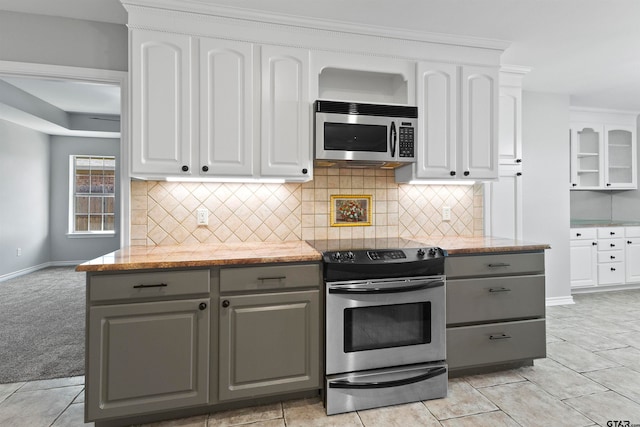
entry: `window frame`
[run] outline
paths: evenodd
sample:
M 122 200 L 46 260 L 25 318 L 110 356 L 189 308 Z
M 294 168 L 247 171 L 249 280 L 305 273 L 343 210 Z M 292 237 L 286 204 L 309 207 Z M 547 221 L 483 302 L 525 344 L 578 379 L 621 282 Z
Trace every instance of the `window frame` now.
M 69 156 L 69 216 L 68 231 L 67 235 L 70 237 L 112 237 L 116 235 L 117 211 L 117 184 L 118 180 L 117 171 L 117 158 L 113 155 L 93 155 L 73 154 Z M 77 192 L 77 158 L 87 158 L 89 161 L 89 171 L 92 171 L 91 161 L 95 159 L 103 160 L 111 160 L 114 162 L 113 171 L 113 192 L 105 193 L 92 193 L 91 183 L 89 180 L 89 192 Z M 77 198 L 79 195 L 88 197 L 87 204 L 87 230 L 76 230 L 76 218 L 78 214 L 76 207 Z M 91 198 L 101 198 L 102 212 L 93 215 L 101 217 L 101 230 L 91 230 Z M 112 198 L 113 214 L 113 230 L 104 230 L 105 220 L 106 215 L 104 211 L 104 200 L 107 198 Z M 103 166 L 100 170 L 107 170 Z M 89 172 L 88 176 L 92 176 Z

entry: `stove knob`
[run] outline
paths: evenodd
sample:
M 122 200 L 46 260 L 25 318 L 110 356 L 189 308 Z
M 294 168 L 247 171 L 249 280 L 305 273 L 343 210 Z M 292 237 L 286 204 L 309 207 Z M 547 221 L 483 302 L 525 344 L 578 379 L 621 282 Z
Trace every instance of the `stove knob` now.
M 421 247 L 417 252 L 417 256 L 420 258 L 424 257 L 425 253 L 425 252 Z
M 342 254 L 340 252 L 336 252 L 332 255 L 332 259 L 335 261 L 340 261 L 342 258 Z
M 429 256 L 434 257 L 437 255 L 437 250 L 435 248 L 431 248 L 428 250 Z
M 354 254 L 354 253 L 350 251 L 346 254 L 346 258 L 350 260 L 354 260 L 355 255 Z

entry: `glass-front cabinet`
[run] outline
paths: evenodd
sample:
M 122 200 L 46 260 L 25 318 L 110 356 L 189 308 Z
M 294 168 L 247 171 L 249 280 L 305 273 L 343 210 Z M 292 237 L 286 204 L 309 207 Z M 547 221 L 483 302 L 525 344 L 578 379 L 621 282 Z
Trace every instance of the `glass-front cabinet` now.
M 635 113 L 582 110 L 571 110 L 570 141 L 571 170 L 570 179 L 570 188 L 574 190 L 606 190 L 637 189 L 637 169 L 636 126 L 637 117 Z
M 605 187 L 626 188 L 636 188 L 636 181 L 635 164 L 634 129 L 630 127 L 626 128 L 619 126 L 605 126 L 605 145 L 607 148 L 605 155 L 606 174 Z
M 602 187 L 603 181 L 603 139 L 601 126 L 585 125 L 578 124 L 571 127 L 571 156 L 572 160 L 571 169 L 571 188 L 590 189 L 597 189 Z

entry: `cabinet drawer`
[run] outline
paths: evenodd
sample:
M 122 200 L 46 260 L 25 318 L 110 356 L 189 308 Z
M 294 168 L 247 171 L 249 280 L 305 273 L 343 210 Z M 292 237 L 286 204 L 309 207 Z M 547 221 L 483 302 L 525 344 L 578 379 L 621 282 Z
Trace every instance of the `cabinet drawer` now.
M 450 369 L 487 365 L 522 360 L 546 357 L 545 319 L 512 322 L 496 323 L 485 325 L 447 328 L 447 362 Z
M 543 274 L 534 276 L 519 276 L 492 278 L 482 278 L 447 280 L 446 311 L 447 325 L 480 322 L 485 322 L 506 319 L 519 319 L 545 316 L 545 278 Z
M 614 238 L 619 238 L 624 237 L 624 227 L 603 227 L 597 229 L 597 236 L 599 239 Z
M 448 278 L 495 276 L 527 274 L 539 274 L 544 273 L 544 252 L 538 253 L 499 254 L 468 256 L 450 256 L 445 259 L 445 273 Z
M 267 290 L 302 287 L 318 287 L 321 282 L 320 263 L 299 265 L 295 264 L 287 264 L 271 266 L 255 267 L 222 268 L 220 272 L 220 284 L 221 292 L 232 292 L 256 290 Z
M 625 241 L 624 238 L 616 238 L 612 239 L 604 239 L 598 240 L 598 251 L 608 251 L 623 250 Z
M 210 293 L 210 270 L 204 269 L 202 270 L 166 271 L 142 273 L 108 274 L 90 276 L 88 292 L 90 301 L 103 301 L 127 299 L 138 299 Z
M 621 262 L 624 260 L 624 250 L 611 250 L 609 251 L 599 251 L 597 257 L 598 264 L 602 263 Z
M 625 275 L 624 267 L 624 263 L 620 262 L 616 263 L 606 263 L 598 265 L 598 284 L 601 285 L 619 284 L 624 283 Z
M 640 227 L 626 227 L 625 230 L 625 237 L 640 237 Z
M 570 235 L 571 240 L 594 239 L 597 237 L 597 228 L 573 228 Z

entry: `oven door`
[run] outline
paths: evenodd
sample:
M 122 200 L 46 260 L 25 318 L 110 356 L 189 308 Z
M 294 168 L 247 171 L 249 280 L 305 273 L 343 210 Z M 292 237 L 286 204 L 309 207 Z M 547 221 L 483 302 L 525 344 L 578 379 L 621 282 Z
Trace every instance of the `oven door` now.
M 443 276 L 339 282 L 327 283 L 326 290 L 326 375 L 371 369 L 446 360 L 445 325 L 445 280 Z

